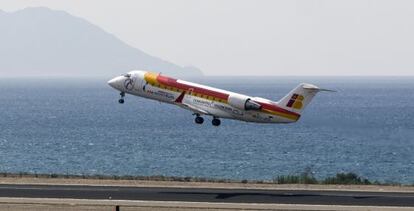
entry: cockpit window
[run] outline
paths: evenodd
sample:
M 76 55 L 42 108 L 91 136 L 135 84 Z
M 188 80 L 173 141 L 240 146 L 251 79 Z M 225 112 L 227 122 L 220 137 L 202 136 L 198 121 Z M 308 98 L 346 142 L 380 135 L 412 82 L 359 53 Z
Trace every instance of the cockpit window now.
M 131 77 L 131 74 L 127 73 L 122 75 L 125 77 L 129 77 L 127 78 Z

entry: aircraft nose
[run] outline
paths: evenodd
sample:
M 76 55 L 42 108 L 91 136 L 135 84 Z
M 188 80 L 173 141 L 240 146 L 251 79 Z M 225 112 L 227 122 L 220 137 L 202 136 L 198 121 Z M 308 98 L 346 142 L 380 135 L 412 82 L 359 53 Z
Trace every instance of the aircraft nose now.
M 113 87 L 115 89 L 120 89 L 120 83 L 121 79 L 120 77 L 116 77 L 112 79 L 107 82 L 109 86 Z
M 109 86 L 110 86 L 114 88 L 115 88 L 116 78 L 114 78 L 112 79 L 107 82 Z

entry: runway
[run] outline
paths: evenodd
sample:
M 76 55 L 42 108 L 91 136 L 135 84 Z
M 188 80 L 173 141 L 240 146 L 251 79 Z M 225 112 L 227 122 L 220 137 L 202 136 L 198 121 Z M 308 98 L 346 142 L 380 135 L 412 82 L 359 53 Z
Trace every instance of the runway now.
M 93 199 L 130 200 L 163 201 L 209 202 L 232 203 L 296 204 L 323 205 L 347 205 L 370 206 L 389 206 L 414 207 L 414 192 L 409 192 L 405 193 L 389 192 L 340 191 L 299 190 L 281 190 L 227 189 L 205 188 L 182 188 L 138 187 L 100 186 L 64 185 L 16 185 L 2 184 L 0 187 L 0 197 L 40 198 L 79 199 Z

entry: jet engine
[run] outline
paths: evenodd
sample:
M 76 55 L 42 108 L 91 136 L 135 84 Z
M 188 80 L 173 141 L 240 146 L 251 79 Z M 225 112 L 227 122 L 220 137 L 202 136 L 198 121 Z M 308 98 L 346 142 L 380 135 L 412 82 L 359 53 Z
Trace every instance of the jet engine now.
M 261 105 L 260 104 L 253 101 L 247 96 L 239 94 L 234 94 L 236 93 L 229 95 L 228 99 L 228 103 L 232 106 L 239 109 L 244 110 L 259 110 L 261 109 Z

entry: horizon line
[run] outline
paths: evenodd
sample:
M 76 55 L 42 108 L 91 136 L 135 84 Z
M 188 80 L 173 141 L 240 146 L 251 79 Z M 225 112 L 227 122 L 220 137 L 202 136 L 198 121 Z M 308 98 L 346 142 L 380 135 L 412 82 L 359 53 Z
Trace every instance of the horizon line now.
M 199 75 L 201 76 L 187 75 L 189 76 L 181 75 L 180 75 L 176 77 L 191 78 L 216 77 L 326 77 L 342 77 L 346 78 L 355 77 L 359 77 L 363 78 L 370 77 L 382 77 L 380 78 L 389 77 L 414 77 L 414 74 L 410 75 L 232 75 L 228 74 L 230 75 Z M 116 74 L 112 75 L 70 75 L 61 74 L 63 75 L 57 74 L 59 75 L 0 75 L 0 79 L 15 78 L 23 77 L 24 78 L 44 78 L 48 77 L 55 78 L 104 78 L 109 77 L 116 76 Z M 168 76 L 173 76 L 174 78 L 174 74 L 164 74 Z

